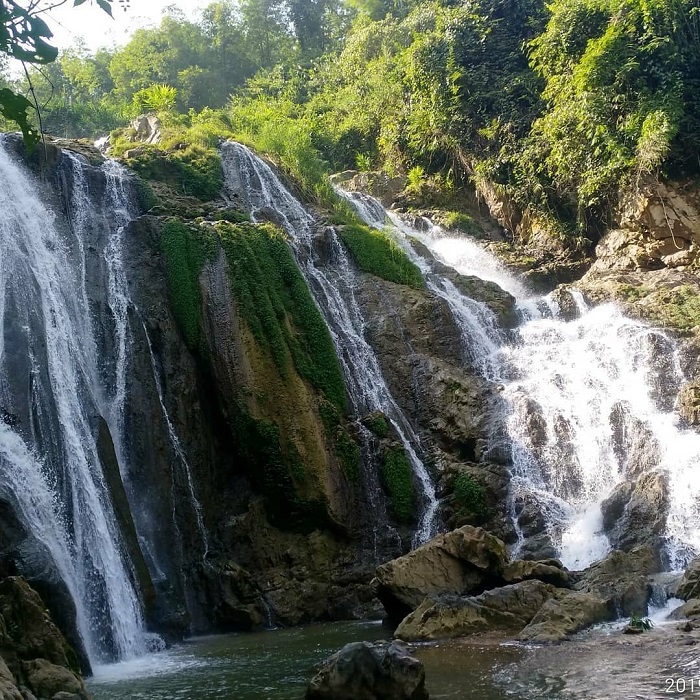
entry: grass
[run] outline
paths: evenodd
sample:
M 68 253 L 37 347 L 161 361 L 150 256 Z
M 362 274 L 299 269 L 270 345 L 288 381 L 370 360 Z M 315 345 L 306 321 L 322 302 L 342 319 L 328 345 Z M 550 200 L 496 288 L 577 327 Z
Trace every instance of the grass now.
M 425 284 L 419 269 L 411 262 L 406 254 L 389 235 L 381 231 L 362 225 L 344 225 L 339 231 L 340 237 L 349 250 L 352 257 L 359 268 L 364 271 L 389 281 L 416 288 L 423 288 Z

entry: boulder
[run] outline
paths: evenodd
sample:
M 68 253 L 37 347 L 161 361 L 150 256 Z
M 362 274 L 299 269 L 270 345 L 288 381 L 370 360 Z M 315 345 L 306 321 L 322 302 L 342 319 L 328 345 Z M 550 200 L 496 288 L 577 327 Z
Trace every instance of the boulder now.
M 613 616 L 646 615 L 651 594 L 650 576 L 656 569 L 656 557 L 649 546 L 636 548 L 628 553 L 615 550 L 604 559 L 588 568 L 574 587 L 578 591 L 593 595 L 604 601 Z
M 81 700 L 89 700 L 83 681 L 69 669 L 53 664 L 45 659 L 36 659 L 31 661 L 23 662 L 23 674 L 26 679 L 26 683 L 30 690 L 39 698 L 54 698 L 57 693 L 64 693 L 74 695 Z
M 696 598 L 692 598 L 679 607 L 674 610 L 669 614 L 668 619 L 675 620 L 682 620 L 689 619 L 694 620 L 700 618 L 700 599 Z
M 700 598 L 700 556 L 691 561 L 679 583 L 676 592 L 676 597 L 680 598 L 685 601 L 695 598 Z
M 519 630 L 528 624 L 547 600 L 554 594 L 555 587 L 537 580 L 530 580 L 487 591 L 478 596 L 464 597 L 447 595 L 427 597 L 420 606 L 403 620 L 395 632 L 395 636 L 406 641 L 429 640 L 460 637 L 491 630 Z
M 500 585 L 503 580 L 502 574 L 509 561 L 504 543 L 481 528 L 465 526 L 451 532 L 440 535 L 424 545 L 406 555 L 378 567 L 376 574 L 376 588 L 377 596 L 384 606 L 390 621 L 397 623 L 420 605 L 425 597 L 432 594 L 477 595 L 485 590 Z
M 539 561 L 521 560 L 516 560 L 507 565 L 503 573 L 504 581 L 510 584 L 535 579 L 556 587 L 569 588 L 572 583 L 570 573 L 562 564 L 558 559 L 548 559 Z
M 562 641 L 570 635 L 598 622 L 613 619 L 615 615 L 605 600 L 595 594 L 559 589 L 554 594 L 550 599 L 545 602 L 530 622 L 521 632 L 518 638 L 523 641 L 540 643 Z
M 428 700 L 429 696 L 425 686 L 425 674 L 422 662 L 411 656 L 403 644 L 396 642 L 386 645 L 358 642 L 349 644 L 323 662 L 319 671 L 310 682 L 306 694 L 307 700 Z
M 678 405 L 678 411 L 682 418 L 689 424 L 696 427 L 700 425 L 700 381 L 694 381 L 686 384 L 682 387 L 677 399 Z

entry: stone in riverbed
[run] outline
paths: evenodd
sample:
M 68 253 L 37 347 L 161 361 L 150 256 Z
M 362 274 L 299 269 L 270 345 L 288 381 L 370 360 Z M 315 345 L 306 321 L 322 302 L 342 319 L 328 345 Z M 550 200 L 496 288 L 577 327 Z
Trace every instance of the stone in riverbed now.
M 378 567 L 376 574 L 376 586 L 377 596 L 384 606 L 390 621 L 396 624 L 419 606 L 428 594 L 474 595 L 503 583 L 502 573 L 508 562 L 506 547 L 502 541 L 478 527 L 465 526 L 456 530 L 439 536 L 410 553 Z
M 447 595 L 427 597 L 419 608 L 405 618 L 395 632 L 395 636 L 406 641 L 431 640 L 460 637 L 491 630 L 520 630 L 529 623 L 541 607 L 556 591 L 555 587 L 536 580 L 529 580 L 487 591 L 478 596 L 464 597 Z
M 540 643 L 562 641 L 570 635 L 598 622 L 613 619 L 614 615 L 604 599 L 592 594 L 560 589 L 555 595 L 545 602 L 530 622 L 519 634 L 519 640 Z
M 421 662 L 409 654 L 407 649 L 403 644 L 396 642 L 387 645 L 358 642 L 346 645 L 341 650 L 324 661 L 320 669 L 309 684 L 306 694 L 306 700 L 428 700 L 429 696 L 425 686 L 425 672 Z

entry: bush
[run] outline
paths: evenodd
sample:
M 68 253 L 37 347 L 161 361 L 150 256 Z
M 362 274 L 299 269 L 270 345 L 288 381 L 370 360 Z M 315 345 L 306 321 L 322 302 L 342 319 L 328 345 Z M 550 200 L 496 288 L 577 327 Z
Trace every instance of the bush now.
M 454 493 L 459 509 L 459 515 L 463 517 L 467 517 L 471 516 L 478 517 L 485 515 L 486 509 L 486 493 L 484 487 L 471 475 L 462 473 L 456 477 L 453 486 Z

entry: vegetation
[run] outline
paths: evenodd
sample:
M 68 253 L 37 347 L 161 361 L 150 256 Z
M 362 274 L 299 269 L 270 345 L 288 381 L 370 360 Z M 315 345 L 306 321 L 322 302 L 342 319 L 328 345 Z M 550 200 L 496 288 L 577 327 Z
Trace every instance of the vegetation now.
M 419 269 L 410 261 L 406 254 L 389 235 L 381 231 L 362 225 L 344 225 L 340 230 L 340 237 L 349 250 L 355 262 L 360 269 L 392 282 L 403 284 L 417 288 L 422 288 L 425 284 Z
M 471 474 L 461 473 L 454 479 L 453 490 L 458 507 L 458 512 L 461 517 L 474 517 L 478 518 L 484 516 L 486 509 L 486 493 L 484 488 Z
M 355 224 L 347 208 L 337 202 L 326 176 L 330 169 L 373 168 L 407 176 L 409 202 L 431 197 L 434 192 L 454 193 L 470 181 L 526 208 L 550 235 L 579 251 L 598 234 L 621 187 L 634 187 L 642 178 L 699 172 L 700 164 L 695 156 L 700 146 L 700 9 L 694 0 L 480 0 L 462 4 L 446 0 L 245 0 L 212 2 L 193 22 L 172 6 L 158 28 L 138 30 L 125 47 L 89 53 L 80 45 L 58 56 L 44 45 L 48 35 L 40 22 L 32 24 L 34 58 L 47 65 L 29 73 L 47 130 L 65 136 L 89 136 L 115 128 L 146 108 L 159 112 L 165 127 L 186 145 L 180 155 L 174 143 L 164 145 L 174 172 L 167 174 L 187 191 L 209 197 L 219 176 L 206 150 L 216 148 L 216 138 L 234 136 L 276 159 L 309 199 L 335 208 L 335 222 Z M 380 241 L 348 230 L 346 237 L 356 258 L 367 265 Z M 474 234 L 473 222 L 459 210 L 449 214 L 447 224 Z M 18 99 L 31 94 L 26 80 L 4 82 Z M 135 165 L 147 172 L 153 159 L 146 150 Z M 8 33 L 0 39 L 0 55 L 18 38 Z M 412 274 L 381 264 L 392 279 Z
M 395 446 L 387 449 L 384 454 L 381 472 L 382 483 L 388 497 L 390 514 L 398 523 L 409 524 L 415 520 L 416 512 L 416 496 L 411 463 L 403 447 Z
M 359 446 L 344 424 L 343 419 L 337 408 L 328 402 L 322 401 L 320 405 L 320 411 L 328 443 L 339 462 L 346 476 L 351 483 L 358 483 L 360 476 L 362 452 Z
M 224 221 L 214 224 L 229 264 L 231 283 L 235 298 L 250 329 L 259 344 L 270 354 L 283 377 L 287 374 L 291 361 L 298 373 L 324 394 L 327 399 L 341 412 L 345 411 L 347 401 L 342 373 L 328 329 L 314 302 L 281 232 L 269 224 L 256 225 L 247 223 L 233 224 Z
M 654 625 L 653 624 L 652 620 L 647 617 L 644 618 L 637 614 L 633 614 L 630 619 L 628 626 L 629 629 L 636 632 L 644 632 L 652 629 Z
M 373 434 L 381 439 L 388 437 L 389 433 L 389 424 L 386 418 L 383 414 L 376 412 L 362 419 L 363 425 L 373 433 Z
M 199 278 L 204 262 L 215 253 L 217 246 L 214 237 L 203 228 L 182 222 L 176 219 L 171 219 L 164 224 L 161 234 L 161 245 L 165 258 L 168 287 L 172 309 L 185 341 L 189 348 L 196 352 L 201 351 L 201 325 L 202 303 Z

